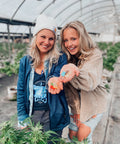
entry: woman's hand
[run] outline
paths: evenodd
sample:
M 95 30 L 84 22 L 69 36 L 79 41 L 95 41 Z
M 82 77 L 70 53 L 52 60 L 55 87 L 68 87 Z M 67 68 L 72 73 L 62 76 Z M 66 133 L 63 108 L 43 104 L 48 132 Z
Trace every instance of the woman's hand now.
M 61 90 L 63 90 L 63 83 L 61 82 L 59 77 L 53 77 L 49 79 L 48 84 L 48 91 L 52 94 L 56 94 L 60 93 Z
M 26 125 L 28 124 L 22 121 L 18 121 L 18 129 L 25 129 L 29 126 Z
M 73 77 L 74 79 L 74 76 L 78 76 L 80 72 L 79 73 L 79 68 L 73 64 L 71 62 L 70 64 L 64 65 L 61 70 L 60 73 L 60 80 L 65 83 L 70 81 L 70 79 L 71 81 Z
M 23 126 L 19 127 L 19 129 L 26 129 L 28 127 L 26 126 Z

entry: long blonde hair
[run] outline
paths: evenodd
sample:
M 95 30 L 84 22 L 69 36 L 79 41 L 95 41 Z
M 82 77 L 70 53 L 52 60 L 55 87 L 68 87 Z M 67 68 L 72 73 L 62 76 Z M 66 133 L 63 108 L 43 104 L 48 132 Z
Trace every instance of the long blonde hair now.
M 64 42 L 64 38 L 63 34 L 65 29 L 70 28 L 72 28 L 76 30 L 78 34 L 79 38 L 79 42 L 80 48 L 79 50 L 80 54 L 78 58 L 79 59 L 81 59 L 81 61 L 85 59 L 87 56 L 91 55 L 93 49 L 97 47 L 96 46 L 93 42 L 91 38 L 86 30 L 84 26 L 81 22 L 77 21 L 72 21 L 74 22 L 71 22 L 65 25 L 62 29 L 60 34 L 61 36 L 61 46 L 63 51 L 67 54 L 68 60 L 68 62 L 71 58 L 72 57 L 65 47 Z
M 40 64 L 42 61 L 41 62 L 40 52 L 37 46 L 36 45 L 36 35 L 35 35 L 32 40 L 31 44 L 30 48 L 31 46 L 30 55 L 31 56 L 33 61 L 32 66 L 35 68 L 37 68 Z M 60 53 L 56 43 L 56 37 L 55 35 L 55 40 L 53 48 L 49 51 L 44 61 L 47 60 L 49 60 L 49 72 L 51 68 L 53 63 L 57 63 L 60 55 L 62 54 Z

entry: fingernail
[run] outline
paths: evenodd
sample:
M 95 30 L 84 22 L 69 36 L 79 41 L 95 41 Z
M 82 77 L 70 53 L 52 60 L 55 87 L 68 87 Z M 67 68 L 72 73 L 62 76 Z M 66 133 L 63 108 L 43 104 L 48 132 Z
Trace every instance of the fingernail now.
M 66 73 L 64 70 L 61 74 L 62 77 L 64 77 Z

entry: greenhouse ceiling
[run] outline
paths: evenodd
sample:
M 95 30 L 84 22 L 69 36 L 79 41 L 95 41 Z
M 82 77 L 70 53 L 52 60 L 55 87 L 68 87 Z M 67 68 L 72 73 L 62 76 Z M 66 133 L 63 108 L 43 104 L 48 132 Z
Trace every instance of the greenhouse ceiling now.
M 79 20 L 83 22 L 89 32 L 94 33 L 100 33 L 98 34 L 105 33 L 114 33 L 116 30 L 116 34 L 120 34 L 120 0 L 0 0 L 0 33 L 7 33 L 8 29 L 8 24 L 9 26 L 9 31 L 12 33 L 27 33 L 32 32 L 33 27 L 35 23 L 36 18 L 38 15 L 43 13 L 47 15 L 51 16 L 55 18 L 58 25 L 58 28 L 60 28 L 66 24 L 67 23 L 74 20 Z

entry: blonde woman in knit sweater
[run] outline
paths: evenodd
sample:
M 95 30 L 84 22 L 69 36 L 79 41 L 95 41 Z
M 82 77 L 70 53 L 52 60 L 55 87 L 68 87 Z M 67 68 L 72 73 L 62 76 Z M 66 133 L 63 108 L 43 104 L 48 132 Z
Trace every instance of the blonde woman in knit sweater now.
M 102 55 L 99 49 L 97 48 L 88 34 L 84 26 L 81 22 L 77 21 L 73 21 L 63 27 L 61 31 L 61 42 L 62 50 L 66 53 L 68 60 L 68 64 L 64 65 L 61 70 L 61 74 L 60 81 L 61 81 L 66 84 L 65 85 L 65 92 L 68 104 L 70 106 L 71 110 L 71 122 L 69 126 L 69 138 L 72 140 L 73 136 L 77 137 L 80 142 L 84 139 L 88 138 L 89 144 L 92 144 L 92 135 L 94 130 L 101 119 L 103 115 L 104 112 L 106 111 L 107 101 L 106 97 L 107 95 L 102 79 L 102 74 L 103 64 Z M 54 91 L 53 90 L 49 88 L 49 92 L 54 93 Z M 60 87 L 59 90 L 60 92 Z

